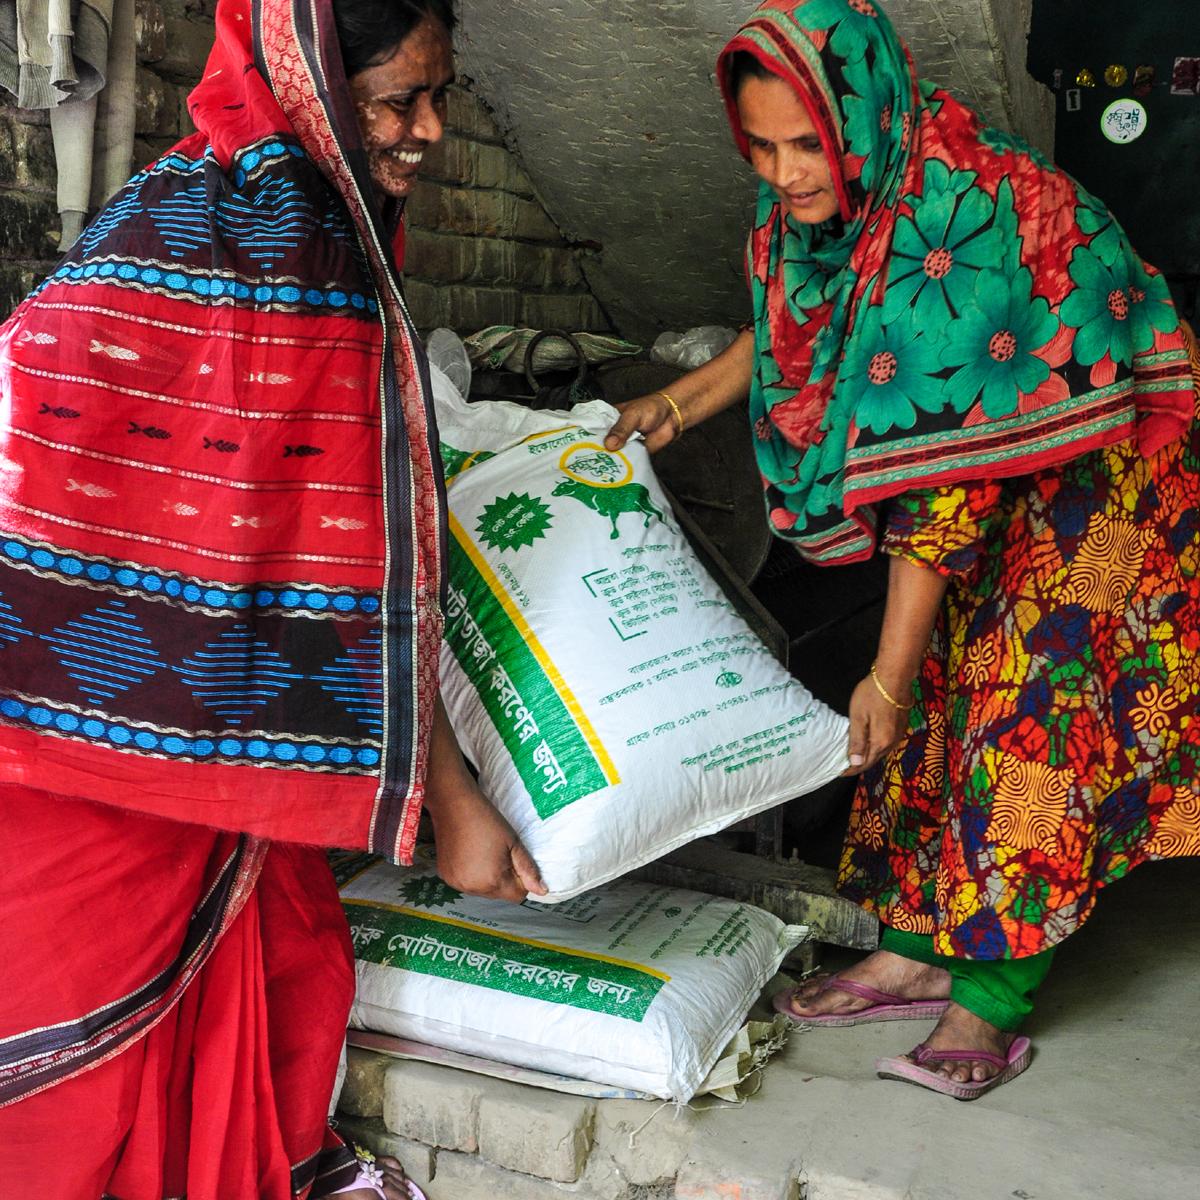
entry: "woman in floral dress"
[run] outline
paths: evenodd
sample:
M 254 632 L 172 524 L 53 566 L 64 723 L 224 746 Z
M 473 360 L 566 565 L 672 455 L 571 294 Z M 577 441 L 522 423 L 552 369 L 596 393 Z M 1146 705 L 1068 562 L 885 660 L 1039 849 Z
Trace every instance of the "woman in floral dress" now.
M 875 664 L 851 695 L 850 770 L 861 773 L 842 862 L 839 888 L 883 920 L 882 949 L 848 970 L 777 997 L 780 1010 L 813 1026 L 936 1017 L 935 1029 L 911 1054 L 879 1061 L 878 1071 L 969 1100 L 1022 1071 L 1030 1060 L 1029 1039 L 1017 1035 L 1058 944 L 1087 920 L 1101 888 L 1145 860 L 1200 853 L 1200 443 L 1186 337 L 1162 277 L 1141 261 L 1105 207 L 1039 155 L 916 76 L 907 50 L 873 0 L 772 0 L 759 8 L 720 55 L 718 73 L 737 143 L 763 180 L 746 258 L 755 322 L 725 353 L 671 388 L 626 405 L 609 445 L 640 431 L 652 451 L 748 393 L 771 527 L 812 561 L 831 565 L 890 555 L 888 598 Z

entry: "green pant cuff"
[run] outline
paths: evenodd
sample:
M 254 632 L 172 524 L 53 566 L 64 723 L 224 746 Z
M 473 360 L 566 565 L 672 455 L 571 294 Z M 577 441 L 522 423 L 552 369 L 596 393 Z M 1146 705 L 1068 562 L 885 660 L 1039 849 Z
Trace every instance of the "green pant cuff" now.
M 957 977 L 952 972 L 951 1001 L 1004 1032 L 1017 1032 L 1032 1009 L 1018 1009 L 1006 1004 L 968 979 Z
M 889 926 L 884 926 L 880 941 L 880 949 L 931 966 L 946 965 L 939 960 L 934 950 L 932 936 L 915 934 L 895 929 Z

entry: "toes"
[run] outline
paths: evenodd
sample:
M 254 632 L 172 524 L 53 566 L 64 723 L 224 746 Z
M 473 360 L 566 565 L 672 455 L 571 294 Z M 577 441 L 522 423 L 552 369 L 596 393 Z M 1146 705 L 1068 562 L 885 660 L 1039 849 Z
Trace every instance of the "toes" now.
M 964 1083 L 973 1081 L 981 1082 L 990 1077 L 988 1067 L 955 1059 L 939 1063 L 935 1071 L 938 1075 L 953 1082 Z
M 799 985 L 792 990 L 792 999 L 793 1005 L 798 1004 L 808 1007 L 822 992 L 822 986 L 825 976 L 809 980 Z
M 388 1157 L 377 1159 L 377 1164 L 382 1170 L 386 1177 L 402 1183 L 407 1180 L 407 1176 L 400 1162 L 394 1158 Z
M 828 1011 L 828 1007 L 823 1009 L 819 1002 L 825 994 L 821 987 L 809 985 L 802 985 L 791 992 L 788 999 L 788 1006 L 794 1015 L 801 1017 L 815 1015 L 823 1011 Z M 811 1012 L 806 1010 L 815 1010 Z
M 954 1082 L 962 1083 L 973 1082 L 980 1083 L 985 1082 L 995 1074 L 992 1068 L 986 1064 L 954 1060 L 941 1063 L 937 1069 L 937 1074 Z

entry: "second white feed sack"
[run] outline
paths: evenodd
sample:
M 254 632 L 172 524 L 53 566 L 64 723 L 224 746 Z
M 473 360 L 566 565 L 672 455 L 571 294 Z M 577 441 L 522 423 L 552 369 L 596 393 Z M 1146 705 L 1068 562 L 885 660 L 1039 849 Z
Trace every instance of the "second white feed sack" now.
M 686 890 L 622 881 L 561 905 L 515 904 L 462 895 L 437 878 L 431 859 L 419 851 L 417 866 L 407 870 L 362 854 L 335 855 L 335 869 L 355 948 L 357 987 L 350 1025 L 495 1061 L 685 1102 L 695 1094 L 787 953 L 808 933 L 754 906 Z
M 553 902 L 569 898 L 754 813 L 824 786 L 847 767 L 847 722 L 789 675 L 743 620 L 699 561 L 675 521 L 640 441 L 613 453 L 602 442 L 618 413 L 602 401 L 576 406 L 570 413 L 534 412 L 507 402 L 468 404 L 435 368 L 434 390 L 450 506 L 449 594 L 442 659 L 443 697 L 461 746 L 479 771 L 481 786 L 515 829 L 542 872 Z

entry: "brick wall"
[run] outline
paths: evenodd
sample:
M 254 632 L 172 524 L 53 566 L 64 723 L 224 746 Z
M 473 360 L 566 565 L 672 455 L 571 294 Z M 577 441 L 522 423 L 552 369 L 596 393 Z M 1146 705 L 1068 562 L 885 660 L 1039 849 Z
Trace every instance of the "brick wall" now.
M 415 322 L 423 332 L 443 324 L 465 334 L 495 323 L 603 331 L 610 325 L 584 282 L 579 263 L 581 251 L 568 245 L 538 200 L 528 176 L 505 144 L 489 112 L 465 86 L 453 89 L 448 136 L 426 159 L 426 177 L 410 201 L 410 234 L 406 285 Z M 18 110 L 8 98 L 0 100 L 0 313 L 7 314 L 52 266 L 57 254 L 58 226 L 54 156 L 47 114 Z M 212 43 L 215 0 L 138 0 L 137 136 L 134 163 L 139 166 L 154 160 L 193 128 L 186 110 L 186 96 L 199 78 Z
M 775 1118 L 768 1098 L 754 1098 L 754 1111 L 731 1111 L 730 1107 L 676 1106 L 658 1101 L 595 1099 L 554 1092 L 417 1061 L 407 1061 L 352 1047 L 336 1123 L 342 1136 L 381 1155 L 394 1155 L 433 1200 L 720 1200 L 801 1200 L 802 1195 L 847 1196 L 845 1174 L 824 1171 L 809 1161 L 814 1142 L 805 1143 L 797 1115 L 799 1081 L 787 1081 L 785 1063 L 772 1067 L 786 1087 Z M 898 1191 L 868 1187 L 850 1190 L 858 1197 L 899 1195 Z M 799 1182 L 802 1171 L 809 1183 L 807 1192 Z
M 48 121 L 45 115 L 23 112 L 7 101 L 0 105 L 0 313 L 7 314 L 47 271 L 56 253 L 59 229 L 54 190 L 54 158 Z

